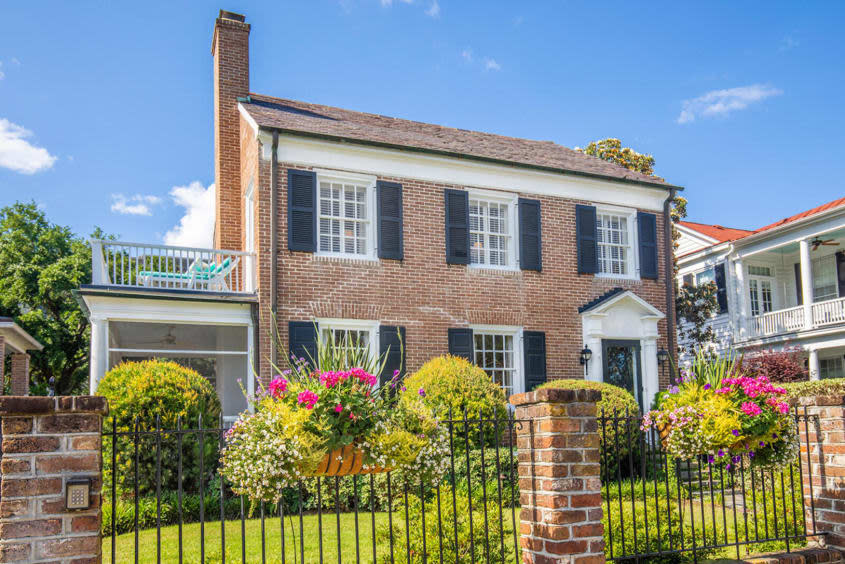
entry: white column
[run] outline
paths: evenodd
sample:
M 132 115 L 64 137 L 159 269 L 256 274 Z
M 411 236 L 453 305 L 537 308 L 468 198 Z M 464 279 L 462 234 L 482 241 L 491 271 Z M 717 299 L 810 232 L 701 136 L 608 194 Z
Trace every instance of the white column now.
M 91 325 L 90 356 L 89 387 L 89 391 L 91 395 L 95 395 L 99 381 L 104 377 L 107 369 L 107 360 L 108 338 L 107 331 L 108 321 L 104 319 L 93 317 L 90 319 Z
M 740 259 L 734 260 L 734 266 L 736 285 L 736 289 L 738 293 L 737 300 L 737 310 L 734 316 L 734 326 L 735 341 L 743 340 L 749 337 L 748 326 L 749 316 L 748 295 L 745 282 L 745 276 L 744 265 Z
M 804 329 L 811 329 L 813 325 L 812 312 L 813 290 L 812 271 L 812 267 L 810 251 L 810 244 L 808 240 L 801 240 L 799 244 L 800 250 L 800 261 L 804 323 Z
M 643 386 L 643 400 L 642 404 L 644 410 L 649 410 L 655 396 L 659 389 L 659 366 L 657 360 L 657 342 L 655 338 L 646 338 L 641 341 L 641 355 Z
M 811 349 L 809 352 L 809 380 L 820 380 L 820 365 L 819 361 L 818 350 Z

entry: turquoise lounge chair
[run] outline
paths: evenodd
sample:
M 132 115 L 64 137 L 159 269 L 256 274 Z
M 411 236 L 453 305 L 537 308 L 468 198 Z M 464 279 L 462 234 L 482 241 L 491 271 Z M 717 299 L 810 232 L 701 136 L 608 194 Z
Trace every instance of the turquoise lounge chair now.
M 168 272 L 148 270 L 138 272 L 137 277 L 140 284 L 146 287 L 168 287 L 197 288 L 209 290 L 225 291 L 229 289 L 225 278 L 232 272 L 239 262 L 240 258 L 227 258 L 221 262 L 205 263 L 197 259 L 183 272 Z

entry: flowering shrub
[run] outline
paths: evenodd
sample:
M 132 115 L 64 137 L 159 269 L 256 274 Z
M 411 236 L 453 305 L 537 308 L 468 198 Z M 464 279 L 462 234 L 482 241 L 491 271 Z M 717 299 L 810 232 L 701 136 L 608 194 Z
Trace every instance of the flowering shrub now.
M 446 472 L 448 437 L 446 428 L 437 421 L 432 411 L 423 404 L 425 389 L 405 390 L 398 370 L 391 381 L 380 387 L 376 376 L 361 368 L 319 371 L 302 359 L 293 359 L 291 367 L 279 373 L 252 401 L 254 412 L 242 414 L 225 438 L 227 443 L 222 455 L 222 475 L 231 482 L 233 491 L 254 501 L 278 502 L 285 487 L 293 486 L 304 477 L 314 473 L 320 463 L 343 447 L 352 446 L 363 454 L 363 471 L 393 470 L 401 473 L 411 472 L 415 478 L 438 482 Z
M 785 399 L 786 389 L 772 384 L 765 375 L 724 377 L 719 381 L 700 377 L 686 370 L 663 398 L 660 409 L 649 412 L 643 419 L 642 429 L 656 428 L 659 432 L 665 448 L 672 455 L 682 459 L 689 459 L 706 454 L 710 463 L 722 464 L 729 470 L 745 458 L 751 466 L 779 468 L 790 464 L 797 453 L 797 435 L 794 422 Z M 736 374 L 731 368 L 725 374 Z

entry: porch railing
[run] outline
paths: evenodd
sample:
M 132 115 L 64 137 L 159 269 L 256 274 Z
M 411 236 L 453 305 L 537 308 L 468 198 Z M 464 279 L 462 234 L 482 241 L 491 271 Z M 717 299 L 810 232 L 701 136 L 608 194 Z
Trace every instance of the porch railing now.
M 813 322 L 815 326 L 826 326 L 841 323 L 845 323 L 845 298 L 839 298 L 813 304 L 812 309 Z
M 92 240 L 92 283 L 96 285 L 141 288 L 176 289 L 206 292 L 225 292 L 244 293 L 253 291 L 254 269 L 254 253 L 239 251 L 185 247 L 98 240 Z
M 804 311 L 802 306 L 775 311 L 752 317 L 750 321 L 750 329 L 753 336 L 762 336 L 775 335 L 781 333 L 795 331 L 802 329 L 804 325 Z

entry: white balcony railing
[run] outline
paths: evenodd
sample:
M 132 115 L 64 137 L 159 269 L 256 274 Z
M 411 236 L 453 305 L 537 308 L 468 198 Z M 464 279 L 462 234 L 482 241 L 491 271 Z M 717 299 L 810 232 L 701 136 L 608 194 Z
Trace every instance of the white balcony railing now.
M 92 240 L 92 285 L 141 288 L 178 289 L 205 292 L 250 292 L 254 290 L 254 253 L 235 251 L 145 244 L 98 240 Z
M 758 337 L 774 335 L 787 332 L 797 331 L 803 328 L 804 324 L 804 311 L 802 306 L 792 308 L 774 311 L 752 317 L 750 321 L 750 325 L 749 329 L 753 336 Z
M 821 327 L 841 323 L 845 323 L 845 298 L 839 298 L 813 304 L 812 311 L 813 322 L 815 326 Z

